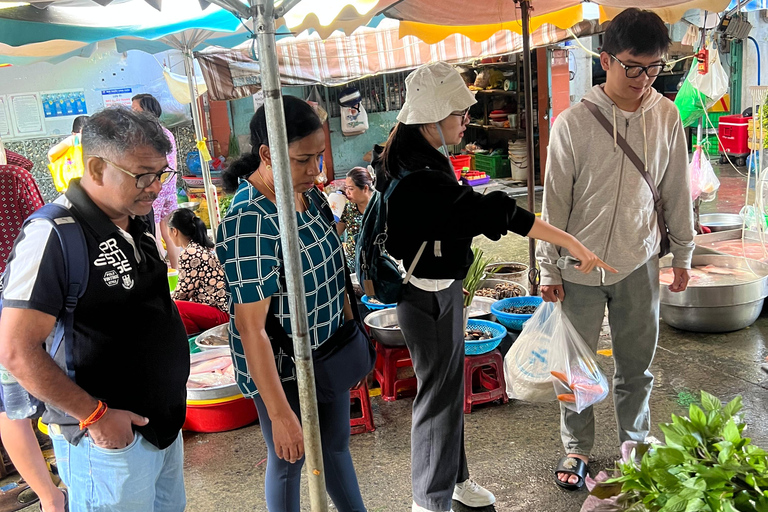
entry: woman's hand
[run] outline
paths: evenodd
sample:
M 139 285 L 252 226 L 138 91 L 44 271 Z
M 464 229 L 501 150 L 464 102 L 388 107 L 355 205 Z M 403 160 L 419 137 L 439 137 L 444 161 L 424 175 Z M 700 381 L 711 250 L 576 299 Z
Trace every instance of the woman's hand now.
M 294 464 L 304 456 L 304 448 L 302 427 L 295 413 L 290 408 L 283 414 L 276 415 L 272 422 L 273 440 L 277 457 Z
M 572 247 L 568 247 L 569 251 L 574 258 L 578 259 L 580 263 L 574 267 L 582 273 L 588 274 L 598 267 L 602 268 L 612 273 L 617 273 L 618 271 L 604 262 L 574 238 L 574 243 Z

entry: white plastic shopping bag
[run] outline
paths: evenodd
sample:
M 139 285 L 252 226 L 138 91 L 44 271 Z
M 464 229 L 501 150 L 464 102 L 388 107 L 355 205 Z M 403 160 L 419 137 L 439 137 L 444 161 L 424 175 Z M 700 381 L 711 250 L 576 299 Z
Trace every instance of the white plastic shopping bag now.
M 505 357 L 504 365 L 508 396 L 513 399 L 535 402 L 558 400 L 568 408 L 578 413 L 606 398 L 609 390 L 607 380 L 597 364 L 594 356 L 564 313 L 560 303 L 543 303 L 525 324 L 522 332 Z
M 705 155 L 700 146 L 698 146 L 693 155 L 689 167 L 692 200 L 700 199 L 703 201 L 710 201 L 715 199 L 717 190 L 719 189 L 720 183 L 709 160 Z

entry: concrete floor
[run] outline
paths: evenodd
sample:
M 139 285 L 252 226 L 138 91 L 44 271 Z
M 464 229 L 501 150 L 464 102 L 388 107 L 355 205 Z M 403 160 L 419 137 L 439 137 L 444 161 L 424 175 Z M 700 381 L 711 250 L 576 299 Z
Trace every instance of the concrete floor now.
M 587 491 L 571 492 L 563 491 L 553 483 L 552 471 L 562 452 L 559 436 L 559 409 L 556 403 L 538 404 L 512 402 L 505 405 L 482 406 L 466 417 L 466 443 L 471 476 L 496 495 L 498 504 L 483 511 L 579 511 Z M 706 335 L 682 332 L 662 324 L 659 347 L 652 369 L 656 379 L 651 401 L 653 427 L 651 434 L 663 440 L 657 423 L 670 421 L 670 414 L 685 414 L 691 397 L 705 390 L 726 401 L 739 394 L 743 396 L 749 435 L 757 445 L 768 448 L 768 403 L 765 399 L 768 376 L 758 368 L 767 354 L 768 317 L 767 313 L 751 327 L 738 332 L 720 335 Z M 266 511 L 263 487 L 266 451 L 258 424 L 231 432 L 215 434 L 185 433 L 185 473 L 189 512 L 243 511 Z M 366 506 L 370 512 L 405 512 L 410 510 L 410 435 L 412 398 L 389 403 L 375 396 L 372 401 L 376 432 L 352 436 L 350 444 Z M 612 400 L 606 400 L 595 407 L 597 431 L 590 473 L 612 466 L 619 454 Z M 738 212 L 744 202 L 745 180 L 730 169 L 721 171 L 723 186 L 718 202 L 706 204 L 704 211 Z M 496 242 L 477 240 L 489 253 L 505 260 L 527 261 L 527 240 L 513 235 Z M 606 375 L 612 375 L 614 365 L 609 357 L 597 356 Z M 309 510 L 307 491 L 305 484 L 302 491 L 303 510 Z M 601 342 L 601 348 L 609 348 L 610 341 L 606 332 Z M 456 512 L 469 510 L 457 503 Z M 27 512 L 37 511 L 37 507 L 28 507 Z

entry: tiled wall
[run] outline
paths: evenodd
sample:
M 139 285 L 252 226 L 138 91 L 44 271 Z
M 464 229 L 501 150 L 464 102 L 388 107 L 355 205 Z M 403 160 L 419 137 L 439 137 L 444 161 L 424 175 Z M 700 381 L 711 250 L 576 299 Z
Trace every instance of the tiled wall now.
M 32 172 L 44 198 L 48 202 L 52 201 L 58 196 L 48 166 L 47 151 L 65 137 L 58 136 L 20 141 L 4 141 L 5 147 L 30 159 L 34 164 Z M 185 161 L 187 153 L 195 148 L 194 129 L 190 126 L 183 126 L 170 129 L 176 139 L 180 171 L 186 169 Z

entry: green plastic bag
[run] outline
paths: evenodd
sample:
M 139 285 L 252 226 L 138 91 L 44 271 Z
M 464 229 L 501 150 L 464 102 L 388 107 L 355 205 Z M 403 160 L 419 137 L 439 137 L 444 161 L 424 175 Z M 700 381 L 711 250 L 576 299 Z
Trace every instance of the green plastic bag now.
M 680 114 L 684 127 L 694 126 L 705 113 L 705 107 L 709 100 L 706 96 L 695 88 L 690 81 L 686 79 L 679 91 L 674 102 L 680 112 Z

